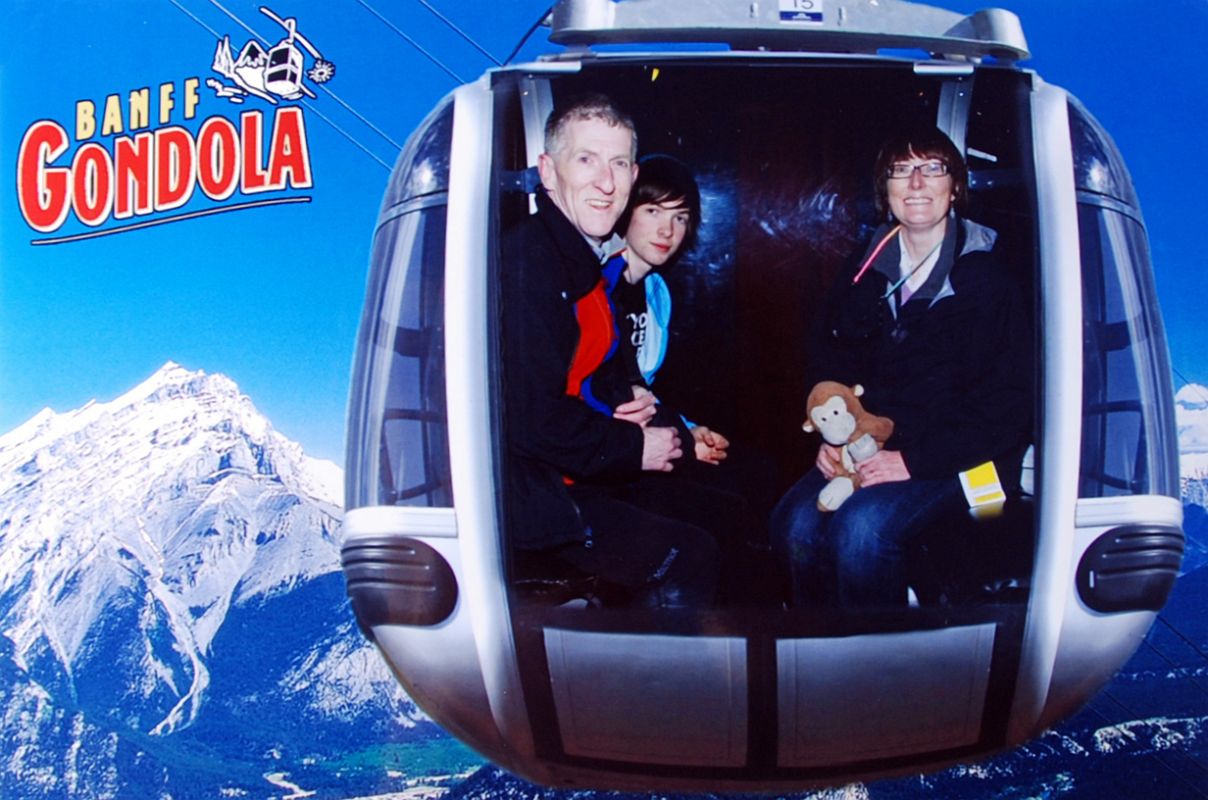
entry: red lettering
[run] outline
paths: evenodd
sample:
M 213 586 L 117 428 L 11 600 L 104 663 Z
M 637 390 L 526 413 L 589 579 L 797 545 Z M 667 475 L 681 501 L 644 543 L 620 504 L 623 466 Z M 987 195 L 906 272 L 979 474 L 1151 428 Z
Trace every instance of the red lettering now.
M 67 132 L 53 121 L 40 121 L 30 126 L 23 138 L 19 149 L 17 177 L 18 200 L 22 215 L 29 225 L 40 232 L 50 232 L 59 228 L 65 220 L 69 209 L 68 192 L 70 170 L 64 167 L 54 168 L 46 167 L 66 150 L 68 143 Z
M 88 143 L 79 148 L 74 156 L 71 169 L 72 175 L 72 207 L 80 221 L 86 225 L 94 227 L 100 225 L 108 216 L 113 201 L 112 188 L 113 167 L 108 152 L 98 143 Z
M 222 117 L 209 117 L 199 131 L 197 152 L 198 182 L 203 192 L 213 200 L 222 200 L 231 196 L 236 188 L 239 175 L 239 148 L 238 133 L 233 123 Z
M 242 153 L 242 176 L 241 187 L 243 192 L 250 193 L 265 191 L 268 187 L 267 174 L 261 163 L 263 141 L 262 128 L 263 114 L 257 110 L 241 113 Z
M 46 119 L 31 125 L 22 138 L 18 154 L 17 191 L 21 214 L 29 225 L 42 233 L 58 230 L 72 211 L 82 224 L 96 228 L 109 218 L 124 219 L 172 210 L 188 204 L 197 188 L 214 201 L 224 201 L 239 191 L 248 194 L 314 186 L 303 109 L 292 106 L 277 109 L 266 133 L 264 111 L 243 112 L 238 123 L 219 115 L 204 120 L 195 136 L 182 126 L 167 126 L 156 131 L 112 137 L 112 147 L 100 142 L 81 143 L 67 166 L 50 166 L 67 152 L 70 142 L 66 129 Z
M 192 194 L 196 180 L 192 137 L 186 129 L 179 127 L 171 127 L 158 130 L 154 133 L 156 149 L 155 211 L 164 211 L 183 206 Z
M 120 219 L 128 218 L 136 214 L 144 215 L 152 212 L 152 188 L 153 176 L 152 167 L 153 137 L 151 133 L 141 133 L 132 138 L 120 137 L 114 141 L 114 170 L 115 174 L 114 197 L 114 217 Z
M 269 170 L 269 179 L 274 188 L 285 188 L 287 179 L 294 188 L 310 188 L 312 184 L 308 147 L 302 110 L 294 106 L 279 109 L 276 114 L 270 151 Z

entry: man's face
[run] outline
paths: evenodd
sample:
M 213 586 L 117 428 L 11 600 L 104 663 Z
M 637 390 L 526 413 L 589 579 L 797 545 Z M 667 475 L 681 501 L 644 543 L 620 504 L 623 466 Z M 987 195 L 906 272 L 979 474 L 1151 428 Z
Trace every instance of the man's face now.
M 541 180 L 551 199 L 580 232 L 601 241 L 609 235 L 626 205 L 637 170 L 633 157 L 633 139 L 631 131 L 622 125 L 611 125 L 600 118 L 576 119 L 566 125 L 558 152 L 540 155 L 538 163 Z

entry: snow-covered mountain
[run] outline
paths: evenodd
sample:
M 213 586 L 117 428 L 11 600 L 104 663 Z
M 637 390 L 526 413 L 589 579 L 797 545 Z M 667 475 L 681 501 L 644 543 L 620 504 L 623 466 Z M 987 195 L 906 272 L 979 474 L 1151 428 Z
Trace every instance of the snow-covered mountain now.
M 335 779 L 328 759 L 426 734 L 433 726 L 425 722 L 354 625 L 339 570 L 340 470 L 336 465 L 307 457 L 298 445 L 279 435 L 230 379 L 169 364 L 116 400 L 57 415 L 46 409 L 0 440 L 0 797 L 262 796 L 271 775 L 299 782 Z M 358 762 L 347 768 L 370 782 L 372 769 Z
M 1208 478 L 1208 388 L 1199 384 L 1186 384 L 1178 390 L 1175 396 L 1175 407 L 1180 459 L 1180 474 L 1186 479 Z
M 118 399 L 57 415 L 47 409 L 0 440 L 0 798 L 431 797 L 450 786 L 449 799 L 509 797 L 584 798 L 591 793 L 549 792 L 484 766 L 467 779 L 449 779 L 482 763 L 418 713 L 355 625 L 338 567 L 340 470 L 308 456 L 278 433 L 228 378 L 168 365 Z M 1208 738 L 1203 652 L 1208 648 L 1208 620 L 1201 612 L 1208 589 L 1208 556 L 1194 548 L 1208 540 L 1208 471 L 1187 473 L 1188 456 L 1202 454 L 1208 467 L 1208 389 L 1184 387 L 1177 398 L 1190 554 L 1173 599 L 1143 649 L 1091 706 L 1037 741 L 988 761 L 924 777 L 851 786 L 807 796 L 822 800 L 845 798 L 1200 796 L 1180 775 L 1197 781 Z
M 1208 563 L 1208 387 L 1198 384 L 1185 384 L 1175 395 L 1175 408 L 1180 462 L 1181 492 L 1184 505 L 1184 531 L 1186 535 L 1186 548 L 1183 566 L 1185 573 Z

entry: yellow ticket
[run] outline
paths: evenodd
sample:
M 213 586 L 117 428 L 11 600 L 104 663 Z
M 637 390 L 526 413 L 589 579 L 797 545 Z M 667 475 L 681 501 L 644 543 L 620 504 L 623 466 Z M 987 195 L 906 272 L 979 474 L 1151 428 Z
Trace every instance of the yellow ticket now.
M 1000 478 L 993 462 L 989 461 L 958 474 L 968 504 L 975 513 L 992 512 L 998 510 L 1006 499 Z

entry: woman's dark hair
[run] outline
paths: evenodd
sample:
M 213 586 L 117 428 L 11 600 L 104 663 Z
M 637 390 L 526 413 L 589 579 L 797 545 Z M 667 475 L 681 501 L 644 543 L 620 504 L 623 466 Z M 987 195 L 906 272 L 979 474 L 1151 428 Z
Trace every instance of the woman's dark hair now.
M 699 189 L 691 170 L 681 161 L 669 155 L 653 154 L 640 158 L 638 175 L 631 190 L 629 202 L 617 225 L 617 230 L 623 234 L 627 229 L 633 212 L 639 205 L 678 202 L 676 207 L 682 207 L 688 211 L 689 218 L 684 239 L 677 255 L 690 250 L 695 243 L 701 217 L 701 205 Z
M 953 183 L 953 196 L 952 207 L 960 216 L 965 213 L 968 202 L 968 171 L 964 159 L 948 136 L 937 128 L 929 126 L 919 126 L 891 136 L 883 144 L 876 160 L 874 170 L 876 190 L 876 206 L 879 214 L 889 214 L 887 184 L 890 167 L 896 162 L 908 161 L 911 157 L 937 159 L 945 163 Z

